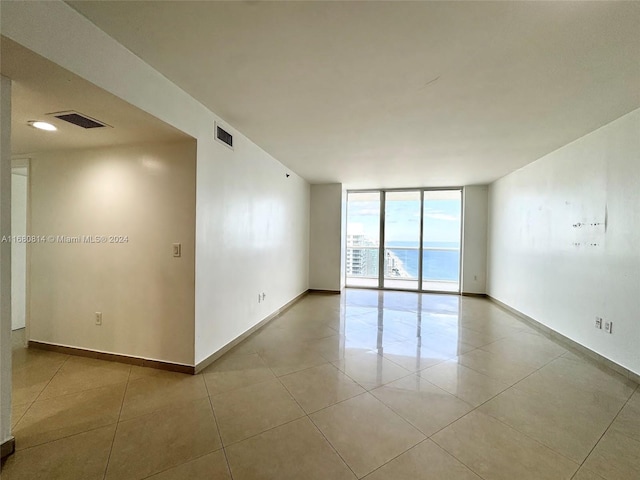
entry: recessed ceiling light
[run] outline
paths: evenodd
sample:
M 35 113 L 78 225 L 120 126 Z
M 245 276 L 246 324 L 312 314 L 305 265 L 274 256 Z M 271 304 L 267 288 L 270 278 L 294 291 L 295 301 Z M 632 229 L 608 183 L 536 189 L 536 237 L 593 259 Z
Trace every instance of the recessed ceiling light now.
M 51 131 L 56 131 L 57 127 L 49 123 L 40 121 L 29 121 L 28 124 L 34 127 L 42 130 Z

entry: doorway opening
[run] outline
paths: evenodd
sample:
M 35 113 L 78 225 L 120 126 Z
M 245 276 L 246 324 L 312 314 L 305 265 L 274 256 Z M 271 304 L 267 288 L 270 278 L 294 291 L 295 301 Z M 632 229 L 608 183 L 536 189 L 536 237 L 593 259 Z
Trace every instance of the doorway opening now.
M 462 188 L 433 189 L 429 188 L 347 191 L 347 224 L 345 254 L 345 286 L 350 287 L 373 288 L 430 292 L 460 293 L 462 216 Z
M 18 158 L 12 160 L 11 191 L 11 232 L 16 241 L 12 242 L 11 255 L 11 319 L 12 331 L 24 329 L 26 324 L 26 314 L 27 304 L 26 300 L 27 258 L 27 246 L 26 241 L 28 210 L 28 180 L 29 158 Z

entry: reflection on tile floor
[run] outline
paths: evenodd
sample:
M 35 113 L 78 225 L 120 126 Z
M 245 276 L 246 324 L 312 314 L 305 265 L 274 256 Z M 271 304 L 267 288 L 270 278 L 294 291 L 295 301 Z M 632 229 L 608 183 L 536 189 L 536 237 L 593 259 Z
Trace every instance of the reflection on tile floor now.
M 347 289 L 341 296 L 309 295 L 196 377 L 24 348 L 16 334 L 13 351 L 13 431 L 18 451 L 3 464 L 2 479 L 191 479 L 363 479 L 406 480 L 436 479 L 627 480 L 640 478 L 640 391 L 634 383 L 572 353 L 485 299 L 454 296 Z

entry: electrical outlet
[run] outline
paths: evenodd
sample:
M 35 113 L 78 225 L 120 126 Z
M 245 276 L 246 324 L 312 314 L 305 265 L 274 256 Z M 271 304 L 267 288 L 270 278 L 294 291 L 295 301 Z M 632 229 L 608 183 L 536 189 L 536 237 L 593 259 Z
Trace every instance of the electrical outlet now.
M 600 317 L 596 317 L 595 322 L 595 328 L 600 329 L 602 329 L 602 318 Z
M 102 325 L 102 312 L 95 312 L 95 324 L 98 325 Z
M 605 332 L 612 334 L 612 322 L 605 322 Z

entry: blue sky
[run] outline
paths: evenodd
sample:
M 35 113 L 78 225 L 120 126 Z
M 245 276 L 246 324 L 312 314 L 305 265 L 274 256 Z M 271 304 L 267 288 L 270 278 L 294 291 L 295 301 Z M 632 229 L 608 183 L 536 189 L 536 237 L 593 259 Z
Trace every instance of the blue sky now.
M 424 242 L 452 242 L 459 243 L 460 235 L 460 199 L 425 199 L 424 213 L 425 217 L 424 230 Z M 391 200 L 387 199 L 387 206 L 385 222 L 387 242 L 419 242 L 420 205 L 419 200 Z M 364 234 L 373 239 L 377 239 L 379 230 L 379 201 L 350 201 L 348 205 L 347 221 L 349 230 L 349 225 L 361 224 Z

